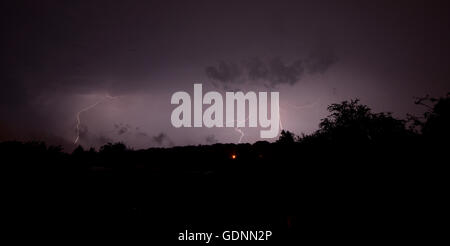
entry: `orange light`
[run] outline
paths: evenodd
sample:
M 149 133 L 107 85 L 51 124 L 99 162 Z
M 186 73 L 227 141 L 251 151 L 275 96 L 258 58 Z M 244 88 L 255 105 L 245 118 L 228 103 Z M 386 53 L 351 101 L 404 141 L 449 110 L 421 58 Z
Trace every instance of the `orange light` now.
M 234 154 L 232 155 L 231 156 L 232 159 L 236 159 L 236 155 Z

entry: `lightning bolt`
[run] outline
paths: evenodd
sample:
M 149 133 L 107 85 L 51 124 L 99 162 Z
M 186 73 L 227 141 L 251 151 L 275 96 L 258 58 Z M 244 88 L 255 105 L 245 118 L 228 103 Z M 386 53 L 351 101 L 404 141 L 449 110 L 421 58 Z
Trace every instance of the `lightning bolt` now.
M 311 108 L 321 101 L 320 100 L 319 98 L 319 100 L 301 105 L 296 105 L 286 102 L 286 105 L 296 110 Z M 240 139 L 239 137 L 238 143 L 241 143 L 243 138 L 245 137 L 245 134 L 243 130 L 237 127 L 235 127 L 234 130 L 240 134 Z M 280 112 L 279 117 L 280 130 L 284 130 L 283 124 L 282 121 L 281 113 Z M 235 120 L 230 122 L 235 123 L 240 121 Z M 244 122 L 246 123 L 247 122 L 249 118 L 247 117 Z M 282 107 L 280 106 L 280 109 L 287 111 Z
M 78 142 L 80 135 L 79 136 L 80 130 L 81 121 L 80 117 L 82 113 L 87 111 L 95 107 L 106 100 L 112 100 L 118 98 L 107 95 L 106 97 L 84 108 L 77 112 L 76 117 L 76 128 L 75 126 L 76 133 L 76 137 L 74 141 L 74 145 L 75 144 Z
M 240 137 L 238 143 L 241 143 L 242 139 L 245 135 L 243 131 L 240 129 L 236 127 L 234 128 L 235 130 L 236 131 L 242 135 Z
M 319 100 L 314 102 L 308 103 L 301 105 L 296 105 L 286 102 L 286 105 L 291 107 L 297 110 L 302 109 L 310 108 L 312 107 L 319 102 L 320 98 Z M 245 137 L 245 134 L 243 130 L 237 127 L 235 127 L 234 130 L 240 134 L 240 139 L 239 137 L 238 143 L 241 143 L 243 138 Z M 280 130 L 284 130 L 283 124 L 282 122 L 281 111 L 279 114 L 279 118 Z M 240 121 L 235 120 L 230 122 L 235 123 Z M 244 122 L 247 123 L 247 122 L 249 118 L 247 117 Z M 280 109 L 284 111 L 283 107 L 280 106 Z
M 320 102 L 320 97 L 319 99 L 313 102 L 304 104 L 302 105 L 296 105 L 286 102 L 284 103 L 288 106 L 296 110 L 304 109 L 313 107 L 316 104 Z M 241 143 L 242 139 L 245 137 L 245 134 L 243 130 L 237 127 L 234 127 L 234 130 L 240 134 L 240 136 L 238 142 L 239 143 Z M 279 118 L 280 130 L 284 130 L 283 124 L 282 122 L 281 111 L 279 114 Z M 223 88 L 217 87 L 215 85 L 215 87 L 220 89 L 221 90 L 225 93 L 225 90 L 221 89 Z M 283 108 L 280 104 L 280 109 L 286 111 L 288 111 Z M 229 121 L 235 123 L 239 121 L 235 120 L 233 121 Z M 246 123 L 248 120 L 248 116 L 245 120 Z
M 243 129 L 238 128 L 237 125 L 238 122 L 244 122 L 246 123 L 249 119 L 249 118 L 248 116 L 245 120 L 241 121 L 236 120 L 230 121 L 226 121 L 225 124 L 226 125 L 231 122 L 234 124 L 236 124 L 236 127 L 233 127 L 235 128 L 233 129 L 241 135 L 239 139 L 238 143 L 242 143 L 241 142 L 243 138 L 244 136 L 245 138 L 245 133 L 241 130 Z
M 241 143 L 242 139 L 245 137 L 245 133 L 240 128 L 236 127 L 234 127 L 234 130 L 240 134 L 240 136 L 238 142 L 239 143 Z M 217 88 L 223 91 L 223 93 L 227 93 L 226 92 L 223 88 L 214 86 Z M 229 122 L 233 122 L 233 124 L 236 124 L 236 126 L 238 125 L 235 123 L 238 122 L 240 121 L 234 120 L 232 121 L 227 121 Z M 246 122 L 248 121 L 248 117 L 243 121 Z M 224 123 L 227 124 L 227 122 Z
M 279 114 L 279 121 L 280 129 L 283 130 L 284 130 L 281 117 L 281 114 Z
M 230 121 L 225 122 L 225 124 L 230 123 L 228 122 L 233 122 L 233 124 L 236 124 L 236 127 L 234 127 L 234 130 L 240 134 L 241 135 L 238 141 L 238 143 L 241 143 L 242 139 L 245 137 L 245 133 L 241 129 L 237 127 L 237 122 L 245 122 L 245 123 L 247 122 L 249 118 L 247 117 L 244 121 L 240 121 L 236 120 Z

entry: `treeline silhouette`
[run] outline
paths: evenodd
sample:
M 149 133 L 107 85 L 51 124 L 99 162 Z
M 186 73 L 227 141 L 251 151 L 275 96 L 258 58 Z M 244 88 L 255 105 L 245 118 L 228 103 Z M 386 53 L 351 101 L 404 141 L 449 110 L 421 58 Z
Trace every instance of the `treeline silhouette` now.
M 92 231 L 108 228 L 102 238 L 114 239 L 126 232 L 146 241 L 157 239 L 176 240 L 174 233 L 183 231 L 188 227 L 201 231 L 240 228 L 245 230 L 269 227 L 277 231 L 276 239 L 288 241 L 299 240 L 298 233 L 319 239 L 323 233 L 338 238 L 358 236 L 390 235 L 417 236 L 412 228 L 427 217 L 418 211 L 426 210 L 429 215 L 438 210 L 424 208 L 425 204 L 441 204 L 444 169 L 448 164 L 450 113 L 450 93 L 441 98 L 424 97 L 414 101 L 418 106 L 426 107 L 426 112 L 419 116 L 410 115 L 404 120 L 395 118 L 389 113 L 374 113 L 368 106 L 360 104 L 357 99 L 328 106 L 330 115 L 322 120 L 317 131 L 311 134 L 298 136 L 284 129 L 276 142 L 259 141 L 253 144 L 221 144 L 135 150 L 129 148 L 123 143 L 108 143 L 97 150 L 78 147 L 70 154 L 63 152 L 61 147 L 47 146 L 42 142 L 1 142 L 0 146 L 3 174 L 7 192 L 5 202 L 10 208 L 14 228 L 23 228 L 22 220 L 31 232 L 35 231 L 40 237 L 71 234 L 71 238 L 88 235 Z M 42 234 L 42 220 L 52 221 L 52 230 Z M 400 232 L 399 226 L 410 229 Z M 73 228 L 75 221 L 82 224 Z M 54 225 L 66 225 L 68 229 Z

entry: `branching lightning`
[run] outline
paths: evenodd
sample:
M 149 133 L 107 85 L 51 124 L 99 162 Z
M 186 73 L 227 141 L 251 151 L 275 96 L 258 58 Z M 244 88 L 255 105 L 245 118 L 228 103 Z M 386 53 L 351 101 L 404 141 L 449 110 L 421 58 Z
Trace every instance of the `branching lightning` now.
M 76 129 L 75 127 L 76 133 L 76 137 L 74 141 L 74 145 L 75 144 L 78 142 L 80 135 L 80 129 L 81 121 L 80 119 L 81 113 L 85 112 L 95 107 L 106 100 L 112 100 L 118 98 L 107 95 L 106 97 L 84 108 L 77 112 L 76 117 Z

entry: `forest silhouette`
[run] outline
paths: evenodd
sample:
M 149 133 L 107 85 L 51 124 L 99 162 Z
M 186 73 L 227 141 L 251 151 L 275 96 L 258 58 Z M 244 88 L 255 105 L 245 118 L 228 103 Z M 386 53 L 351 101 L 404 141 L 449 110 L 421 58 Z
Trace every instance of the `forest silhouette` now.
M 288 242 L 298 240 L 298 233 L 314 238 L 323 233 L 338 238 L 353 235 L 368 236 L 415 233 L 413 229 L 427 217 L 417 213 L 427 204 L 440 204 L 443 169 L 448 163 L 450 131 L 450 93 L 439 99 L 427 96 L 414 101 L 418 107 L 424 107 L 426 112 L 419 116 L 408 115 L 407 119 L 397 119 L 389 113 L 376 113 L 357 99 L 329 105 L 330 115 L 321 120 L 318 130 L 311 134 L 298 136 L 284 129 L 276 142 L 259 141 L 253 144 L 220 144 L 134 150 L 121 143 L 108 143 L 97 150 L 78 147 L 71 153 L 65 153 L 59 146 L 48 146 L 42 142 L 0 142 L 3 174 L 7 193 L 4 200 L 10 209 L 12 228 L 23 228 L 39 237 L 70 235 L 75 238 L 98 233 L 97 238 L 114 240 L 122 235 L 131 234 L 133 238 L 151 241 L 156 238 L 174 240 L 173 234 L 190 226 L 198 230 L 245 229 L 251 225 L 256 228 L 268 226 L 276 231 L 274 238 Z M 42 221 L 51 222 L 47 228 Z M 409 229 L 400 232 L 400 227 Z

